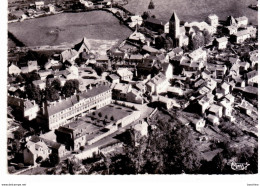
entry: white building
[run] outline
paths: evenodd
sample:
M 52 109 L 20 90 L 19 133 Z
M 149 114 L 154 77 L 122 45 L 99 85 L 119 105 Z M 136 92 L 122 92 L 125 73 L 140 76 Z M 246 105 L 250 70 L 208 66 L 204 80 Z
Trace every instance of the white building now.
M 13 64 L 12 65 L 8 67 L 8 72 L 9 74 L 13 74 L 16 75 L 21 73 L 21 69 L 17 66 Z
M 170 84 L 168 80 L 164 74 L 160 73 L 154 77 L 149 81 L 148 82 L 146 85 L 147 87 L 147 91 L 151 93 L 152 94 L 158 94 L 164 92 L 166 92 L 168 88 L 168 87 Z
M 229 40 L 225 37 L 220 37 L 222 38 L 217 38 L 216 40 L 217 48 L 221 50 L 222 49 L 226 49 L 228 41 Z
M 207 17 L 206 21 L 208 24 L 214 27 L 217 27 L 219 23 L 219 19 L 217 15 L 213 14 L 211 14 Z
M 235 19 L 237 23 L 237 27 L 243 27 L 243 28 L 247 27 L 248 23 L 248 18 L 244 16 L 242 17 L 240 17 Z

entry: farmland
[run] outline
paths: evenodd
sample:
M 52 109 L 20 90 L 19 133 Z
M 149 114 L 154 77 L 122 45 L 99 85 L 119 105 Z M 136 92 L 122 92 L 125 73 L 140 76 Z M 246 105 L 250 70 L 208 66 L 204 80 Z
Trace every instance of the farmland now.
M 84 36 L 89 39 L 108 40 L 118 40 L 123 39 L 129 36 L 131 32 L 126 26 L 120 25 L 118 19 L 111 14 L 101 11 L 91 11 L 93 12 L 73 13 L 66 13 L 45 17 L 28 20 L 23 22 L 9 23 L 8 28 L 9 32 L 13 33 L 17 39 L 21 41 L 27 46 L 55 45 L 66 44 L 73 44 L 77 43 L 81 41 Z
M 235 17 L 242 16 L 244 15 L 248 17 L 250 22 L 257 25 L 257 12 L 247 7 L 251 4 L 255 4 L 258 2 L 255 0 L 219 0 L 221 1 L 215 0 L 170 0 L 172 1 L 166 0 L 153 0 L 156 9 L 151 10 L 151 13 L 155 15 L 158 19 L 167 20 L 171 17 L 173 11 L 175 11 L 181 20 L 186 21 L 203 21 L 209 14 L 214 13 L 218 15 L 222 19 L 226 19 L 227 16 L 232 15 Z M 129 0 L 127 5 L 123 6 L 128 10 L 136 14 L 141 14 L 145 11 L 147 11 L 150 0 Z

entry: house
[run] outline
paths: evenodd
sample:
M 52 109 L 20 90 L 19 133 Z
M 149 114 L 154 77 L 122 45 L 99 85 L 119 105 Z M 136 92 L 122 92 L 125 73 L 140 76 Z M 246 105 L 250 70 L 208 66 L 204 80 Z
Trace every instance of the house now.
M 249 52 L 251 65 L 251 68 L 256 69 L 257 69 L 258 63 L 258 52 L 259 51 L 255 50 L 251 52 Z
M 205 85 L 206 81 L 204 79 L 200 79 L 194 83 L 194 87 L 197 88 L 203 85 Z
M 158 96 L 158 101 L 162 106 L 168 110 L 174 107 L 179 108 L 181 108 L 181 105 L 178 103 L 177 102 L 175 99 L 169 98 L 162 96 Z
M 125 54 L 125 53 L 117 48 L 110 50 L 109 53 L 111 58 L 117 60 L 122 60 L 124 58 Z
M 210 114 L 207 116 L 207 118 L 212 124 L 217 125 L 219 124 L 219 118 L 217 116 Z
M 248 18 L 245 16 L 241 17 L 239 17 L 235 19 L 237 24 L 237 27 L 242 27 L 243 28 L 247 27 L 248 23 Z
M 34 100 L 32 101 L 27 99 L 23 99 L 15 96 L 8 96 L 8 105 L 12 107 L 16 112 L 18 114 L 24 118 L 25 119 L 30 120 L 28 121 L 35 119 L 37 116 L 40 109 L 38 105 L 39 104 L 36 104 Z
M 136 89 L 140 91 L 141 93 L 145 93 L 146 91 L 146 86 L 144 82 L 138 82 L 138 83 L 134 85 Z
M 37 88 L 38 85 L 40 89 L 43 90 L 46 88 L 46 79 L 44 80 L 36 80 L 32 82 Z
M 243 43 L 246 39 L 250 38 L 250 35 L 247 30 L 242 30 L 240 31 L 239 31 L 235 34 L 231 36 L 231 39 L 236 43 Z
M 216 42 L 216 45 L 219 50 L 224 49 L 226 49 L 228 41 L 229 40 L 225 37 L 220 37 L 222 38 L 217 38 L 215 44 Z
M 130 55 L 130 56 L 127 60 L 126 58 L 126 62 L 128 62 L 128 63 L 133 65 L 137 65 L 143 62 L 143 56 L 139 54 L 134 54 Z
M 86 90 L 78 94 L 76 94 L 68 98 L 61 100 L 61 99 L 57 102 L 48 103 L 44 103 L 42 108 L 41 113 L 38 118 L 38 122 L 46 125 L 51 130 L 52 130 L 64 125 L 77 116 L 81 116 L 95 110 L 103 107 L 111 103 L 112 99 L 112 92 L 108 84 L 104 83 L 105 84 L 97 84 L 96 86 L 90 87 Z
M 24 163 L 26 164 L 33 165 L 35 164 L 38 157 L 42 157 L 42 160 L 44 160 L 48 158 L 51 153 L 51 149 L 49 149 L 47 145 L 44 143 L 42 139 L 36 140 L 33 138 L 26 143 L 25 148 L 23 151 Z
M 206 68 L 207 68 L 207 70 L 211 73 L 211 77 L 215 79 L 223 79 L 221 78 L 225 77 L 226 71 L 227 73 L 227 69 L 226 65 L 212 64 L 208 64 Z
M 207 59 L 207 52 L 201 48 L 199 48 L 193 51 L 189 54 L 189 57 L 191 61 L 200 61 L 205 62 Z
M 132 16 L 131 16 L 129 20 L 130 20 L 129 26 L 132 28 L 136 27 L 137 25 L 141 25 L 143 22 L 143 20 L 141 16 L 139 15 L 134 15 Z
M 183 49 L 179 47 L 173 49 L 171 49 L 173 50 L 169 52 L 168 55 L 170 60 L 172 60 L 174 57 L 183 55 Z
M 117 70 L 117 73 L 121 80 L 122 81 L 131 81 L 133 77 L 133 73 L 127 68 L 121 68 Z
M 215 104 L 211 104 L 209 109 L 209 113 L 214 115 L 218 117 L 219 118 L 221 118 L 223 114 L 223 107 Z
M 81 146 L 85 146 L 87 143 L 87 137 L 92 135 L 99 131 L 100 129 L 100 127 L 87 122 L 85 121 L 80 120 L 72 122 L 71 122 L 63 126 L 61 126 L 57 129 L 55 130 L 56 138 L 57 142 L 65 145 L 66 149 L 70 151 L 71 150 L 75 151 L 79 150 Z
M 115 74 L 109 74 L 111 75 L 107 76 L 107 80 L 112 83 L 115 84 L 120 82 L 120 77 Z
M 146 45 L 145 44 L 142 48 L 143 53 L 146 54 L 147 53 L 151 55 L 155 55 L 159 53 L 159 50 L 156 49 L 150 46 Z
M 219 19 L 217 15 L 213 14 L 211 14 L 207 17 L 206 21 L 210 26 L 217 27 L 219 23 Z
M 47 76 L 53 74 L 53 72 L 50 68 L 49 70 L 42 70 L 38 71 L 38 75 L 39 75 L 41 80 L 46 80 Z
M 66 80 L 74 79 L 78 79 L 79 75 L 79 71 L 77 67 L 73 65 L 71 66 L 68 68 L 67 67 L 67 72 L 68 70 L 69 74 L 67 74 L 66 78 L 68 79 Z
M 141 33 L 136 31 L 130 35 L 129 38 L 130 41 L 136 43 L 145 43 L 145 36 Z
M 27 66 L 28 64 L 27 68 L 28 66 L 28 72 L 31 72 L 36 70 L 37 71 L 38 70 L 38 66 L 37 61 L 28 61 Z
M 257 29 L 253 26 L 249 26 L 248 25 L 247 30 L 251 38 L 256 38 L 257 33 Z
M 212 92 L 216 87 L 217 85 L 217 83 L 215 80 L 211 79 L 208 79 L 210 80 L 207 80 L 205 87 L 209 88 Z
M 184 92 L 182 88 L 174 86 L 175 87 L 168 87 L 167 91 L 170 95 L 179 96 L 184 96 Z
M 147 91 L 151 94 L 158 94 L 164 92 L 166 92 L 168 88 L 169 84 L 168 80 L 164 74 L 160 73 L 159 74 L 155 76 L 150 80 L 148 81 L 146 85 L 147 87 Z
M 246 74 L 247 81 L 247 84 L 250 85 L 258 84 L 258 72 L 255 70 L 251 71 Z
M 239 67 L 239 74 L 243 74 L 248 71 L 249 67 L 250 69 L 250 64 L 247 62 L 240 62 L 238 63 Z
M 109 61 L 109 59 L 107 55 L 103 55 L 99 56 L 96 60 L 97 65 L 100 65 L 98 66 L 103 65 L 107 65 Z
M 216 93 L 222 94 L 223 96 L 229 94 L 230 92 L 231 86 L 225 82 L 224 82 L 216 89 Z
M 8 67 L 8 73 L 12 75 L 12 74 L 17 75 L 21 73 L 21 69 L 17 66 L 13 64 L 10 64 L 12 65 Z
M 173 75 L 173 68 L 172 64 L 168 63 L 163 63 L 162 66 L 162 72 L 168 80 L 172 79 Z
M 229 100 L 227 101 L 230 102 L 231 106 L 234 102 L 235 101 L 235 97 L 231 94 L 229 94 L 225 96 L 225 99 Z
M 229 35 L 235 35 L 237 32 L 237 27 L 232 25 L 230 26 L 228 26 L 223 28 L 223 32 L 227 33 Z
M 203 130 L 206 124 L 206 121 L 202 118 L 196 119 L 198 118 L 193 118 L 191 122 L 192 122 L 193 125 L 194 123 L 196 130 L 196 131 L 201 132 L 203 132 Z
M 240 60 L 237 56 L 236 58 L 234 57 L 229 57 L 229 63 L 230 61 L 231 65 L 237 64 L 241 61 Z
M 55 6 L 51 4 L 48 4 L 49 12 L 51 13 L 55 13 Z
M 120 83 L 116 84 L 113 88 L 112 93 L 112 97 L 113 99 L 126 101 L 127 99 L 127 93 L 128 93 L 132 90 L 132 86 L 131 84 L 127 84 Z
M 44 1 L 36 1 L 35 4 L 37 10 L 39 10 L 43 8 L 44 6 Z
M 144 99 L 141 92 L 139 92 L 136 88 L 135 90 L 134 88 L 130 90 L 126 95 L 126 101 L 129 102 L 133 103 L 142 104 L 144 103 Z
M 78 52 L 76 50 L 72 49 L 68 49 L 64 51 L 61 53 L 61 60 L 64 64 L 65 61 L 71 61 L 73 64 L 73 62 L 78 56 Z
M 133 129 L 136 131 L 140 132 L 141 136 L 148 136 L 148 123 L 144 121 L 142 122 L 140 122 L 133 126 Z
M 202 114 L 206 113 L 205 112 L 213 102 L 214 96 L 212 93 L 207 93 L 206 95 L 201 98 L 198 102 L 199 106 L 199 112 Z
M 224 98 L 220 103 L 220 104 L 223 108 L 223 115 L 228 118 L 232 121 L 236 120 L 235 119 L 232 115 L 232 113 L 233 109 L 232 104 L 228 99 Z
M 163 33 L 165 30 L 165 25 L 168 23 L 166 22 L 155 18 L 149 17 L 144 21 L 145 26 L 151 30 L 157 32 L 159 32 L 161 30 Z

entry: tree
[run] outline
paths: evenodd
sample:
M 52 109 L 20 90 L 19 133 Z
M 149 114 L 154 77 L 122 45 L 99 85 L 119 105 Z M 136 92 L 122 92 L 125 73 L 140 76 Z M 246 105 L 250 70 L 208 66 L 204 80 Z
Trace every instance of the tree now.
M 24 82 L 24 78 L 20 75 L 19 74 L 16 78 L 16 82 L 19 83 L 20 83 Z
M 61 83 L 59 79 L 55 79 L 50 83 L 47 79 L 46 83 L 46 87 L 45 92 L 46 99 L 47 101 L 51 101 L 51 102 L 59 100 L 59 90 L 61 90 Z
M 24 164 L 22 163 L 18 163 L 17 167 L 19 168 L 17 169 L 21 169 L 24 168 Z
M 73 80 L 67 80 L 64 85 L 62 89 L 62 94 L 66 96 L 64 97 L 69 97 L 73 95 L 76 91 L 79 91 L 79 81 L 75 79 Z
M 53 153 L 49 155 L 49 159 L 50 163 L 52 166 L 56 166 L 60 161 L 60 160 L 59 156 L 55 153 Z
M 9 168 L 8 166 L 8 172 L 10 173 L 14 173 L 15 171 L 15 167 L 14 166 L 10 166 Z
M 161 49 L 162 48 L 165 46 L 165 39 L 161 36 L 159 36 L 155 38 L 155 45 L 157 49 Z
M 84 146 L 80 146 L 79 150 L 80 148 L 80 151 L 82 151 L 86 148 Z
M 165 169 L 164 173 L 169 174 L 179 174 L 184 172 L 187 173 L 196 173 L 199 169 L 201 165 L 200 161 L 201 159 L 200 155 L 197 148 L 194 144 L 194 140 L 187 126 L 177 125 L 176 129 L 172 130 L 168 136 L 167 137 L 167 141 L 170 142 L 164 150 L 164 163 Z
M 46 100 L 51 102 L 59 100 L 59 94 L 57 90 L 49 86 L 47 86 L 45 90 L 45 96 Z
M 59 79 L 57 78 L 56 78 L 51 82 L 51 86 L 55 89 L 59 91 L 61 90 L 61 83 Z
M 105 70 L 106 69 L 102 66 L 97 66 L 96 65 L 95 70 L 97 74 L 97 75 L 101 76 L 101 75 Z
M 195 50 L 203 46 L 204 46 L 205 42 L 205 40 L 203 34 L 200 32 L 196 33 L 192 38 L 191 43 L 191 47 L 194 51 Z
M 101 119 L 102 116 L 102 113 L 100 112 L 99 111 L 98 115 Z
M 40 104 L 42 100 L 42 92 L 40 88 L 38 87 L 40 86 L 36 86 L 33 84 L 29 84 L 25 86 L 25 90 L 29 99 L 32 100 L 36 100 L 34 101 L 38 104 Z
M 145 11 L 145 13 L 144 11 L 141 17 L 144 19 L 142 20 L 144 20 L 148 19 L 151 15 L 150 16 L 150 12 Z
M 149 11 L 150 10 L 155 8 L 153 1 L 151 0 L 148 6 Z
M 204 30 L 203 32 L 205 43 L 206 45 L 211 43 L 213 41 L 213 37 L 212 36 L 209 32 L 208 30 Z
M 44 157 L 40 156 L 36 158 L 36 163 L 39 164 L 42 162 L 43 158 Z
M 114 117 L 112 115 L 110 118 L 111 121 L 114 121 Z

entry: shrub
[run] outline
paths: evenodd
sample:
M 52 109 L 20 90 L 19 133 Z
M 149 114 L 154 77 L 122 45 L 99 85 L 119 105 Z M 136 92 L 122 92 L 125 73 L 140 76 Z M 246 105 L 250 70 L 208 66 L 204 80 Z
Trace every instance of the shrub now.
M 8 172 L 10 173 L 14 173 L 15 171 L 15 167 L 13 166 L 9 167 L 8 168 Z
M 17 169 L 21 169 L 24 168 L 24 164 L 22 163 L 18 163 L 17 167 L 19 168 Z

